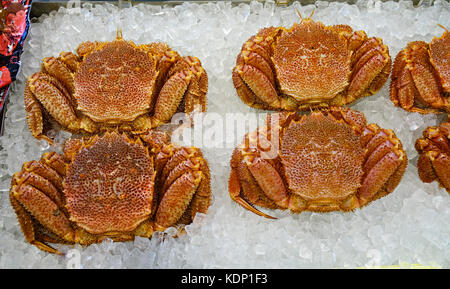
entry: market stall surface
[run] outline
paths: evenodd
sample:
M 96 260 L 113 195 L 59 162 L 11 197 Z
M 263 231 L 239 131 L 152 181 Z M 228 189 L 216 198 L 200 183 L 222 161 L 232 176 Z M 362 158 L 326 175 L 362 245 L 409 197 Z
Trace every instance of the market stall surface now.
M 162 41 L 181 54 L 198 56 L 209 75 L 208 109 L 204 119 L 225 119 L 228 113 L 257 114 L 260 120 L 265 112 L 250 108 L 240 101 L 232 84 L 231 73 L 237 55 L 243 43 L 260 28 L 270 26 L 290 26 L 299 20 L 296 9 L 308 16 L 315 7 L 313 19 L 328 24 L 349 24 L 356 30 L 365 30 L 369 36 L 381 37 L 389 47 L 392 59 L 409 41 L 418 40 L 430 41 L 435 36 L 440 36 L 444 31 L 437 24 L 450 28 L 450 4 L 445 1 L 434 1 L 434 5 L 421 5 L 415 9 L 409 1 L 400 2 L 358 1 L 356 5 L 321 2 L 304 7 L 297 3 L 289 7 L 277 7 L 269 0 L 265 5 L 255 2 L 235 6 L 225 2 L 204 4 L 185 4 L 174 7 L 164 7 L 142 4 L 120 9 L 115 6 L 86 4 L 81 7 L 65 7 L 36 19 L 32 25 L 22 59 L 23 67 L 13 89 L 7 111 L 4 135 L 0 139 L 0 268 L 63 268 L 70 267 L 93 268 L 243 268 L 362 267 L 396 265 L 408 267 L 414 264 L 450 268 L 450 195 L 436 183 L 424 184 L 419 180 L 416 167 L 417 155 L 413 143 L 426 127 L 443 121 L 445 115 L 423 115 L 407 112 L 393 106 L 389 98 L 388 83 L 375 95 L 365 98 L 351 107 L 364 112 L 369 123 L 376 123 L 385 128 L 392 128 L 403 143 L 409 159 L 409 164 L 402 181 L 394 192 L 362 209 L 347 213 L 311 213 L 293 214 L 281 211 L 270 212 L 279 218 L 275 220 L 265 219 L 243 209 L 229 198 L 227 186 L 231 153 L 244 134 L 218 126 L 215 134 L 211 134 L 211 123 L 203 122 L 204 138 L 203 151 L 210 164 L 212 175 L 213 199 L 208 214 L 197 216 L 194 222 L 186 228 L 187 233 L 178 238 L 155 236 L 150 240 L 138 237 L 134 242 L 117 243 L 107 240 L 102 243 L 86 247 L 76 246 L 57 246 L 67 255 L 59 256 L 46 253 L 27 243 L 24 238 L 8 198 L 11 175 L 20 169 L 23 162 L 38 158 L 46 151 L 57 150 L 32 137 L 26 124 L 23 95 L 25 77 L 39 70 L 42 57 L 57 56 L 62 51 L 74 51 L 80 42 L 88 40 L 109 41 L 115 39 L 117 28 L 122 28 L 124 38 L 139 44 Z M 71 134 L 62 132 L 56 137 L 59 145 Z M 253 122 L 249 129 L 257 128 Z

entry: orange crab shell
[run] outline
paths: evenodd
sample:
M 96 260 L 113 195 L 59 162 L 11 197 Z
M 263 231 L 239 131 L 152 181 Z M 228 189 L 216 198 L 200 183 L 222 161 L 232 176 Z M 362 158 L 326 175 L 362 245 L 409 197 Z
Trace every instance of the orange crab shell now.
M 96 138 L 79 148 L 77 153 L 73 154 L 71 162 L 67 169 L 67 176 L 63 184 L 66 196 L 66 207 L 71 217 L 70 220 L 76 223 L 91 234 L 101 234 L 109 232 L 124 232 L 133 230 L 152 213 L 152 203 L 154 195 L 154 188 L 155 172 L 153 168 L 153 161 L 148 152 L 147 148 L 140 143 L 133 142 L 124 135 L 114 134 L 106 134 L 101 138 Z M 67 150 L 71 149 L 69 144 Z
M 430 60 L 439 76 L 441 80 L 442 88 L 443 86 L 444 91 L 450 93 L 450 52 L 449 54 L 450 41 L 449 32 L 446 30 L 442 36 L 438 38 L 434 38 L 430 44 Z
M 277 41 L 274 52 L 273 61 L 282 93 L 292 96 L 299 101 L 314 99 L 330 99 L 347 87 L 350 74 L 350 58 L 351 54 L 347 47 L 347 42 L 344 36 L 335 32 L 331 27 L 327 27 L 320 22 L 316 22 L 308 20 L 305 20 L 300 24 L 295 23 L 292 28 L 283 33 Z
M 74 96 L 78 105 L 78 109 L 82 111 L 94 121 L 104 121 L 112 123 L 122 121 L 131 121 L 148 110 L 151 105 L 155 79 L 157 75 L 156 70 L 156 63 L 151 55 L 143 50 L 139 49 L 134 43 L 126 41 L 122 39 L 116 39 L 115 41 L 102 43 L 91 53 L 86 55 L 75 74 L 74 81 L 75 92 Z
M 351 127 L 344 123 L 340 123 L 321 113 L 315 113 L 301 122 L 293 122 L 286 130 L 281 140 L 281 146 L 280 157 L 285 170 L 286 179 L 290 190 L 308 201 L 316 199 L 327 199 L 344 200 L 360 188 L 363 174 L 362 166 L 364 161 L 364 153 L 360 143 L 360 138 L 356 135 Z M 316 130 L 324 132 L 318 135 Z

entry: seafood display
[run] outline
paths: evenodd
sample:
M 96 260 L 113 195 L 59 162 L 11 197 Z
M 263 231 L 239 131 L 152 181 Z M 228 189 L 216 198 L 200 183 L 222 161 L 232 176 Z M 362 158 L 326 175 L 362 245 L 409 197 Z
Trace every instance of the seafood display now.
M 29 19 L 31 0 L 7 1 L 3 5 L 21 2 L 2 12 L 8 60 L 3 62 L 0 107 L 4 105 L 4 133 L 0 133 L 0 245 L 0 268 L 343 268 L 421 265 L 448 267 L 450 164 L 448 106 L 450 4 L 446 1 L 373 1 L 359 0 L 354 3 L 318 1 L 313 4 L 299 2 L 284 6 L 275 1 L 236 1 L 165 3 L 101 2 L 35 3 Z

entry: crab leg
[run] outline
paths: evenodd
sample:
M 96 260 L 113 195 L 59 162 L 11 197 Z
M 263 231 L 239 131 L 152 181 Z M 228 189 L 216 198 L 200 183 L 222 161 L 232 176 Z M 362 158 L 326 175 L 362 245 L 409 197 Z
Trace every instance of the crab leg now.
M 32 217 L 20 203 L 20 202 L 16 200 L 12 193 L 10 193 L 10 200 L 13 208 L 17 216 L 22 230 L 24 234 L 25 238 L 29 243 L 34 245 L 38 248 L 42 250 L 50 253 L 61 254 L 59 251 L 48 245 L 44 243 L 45 241 L 35 230 Z
M 46 228 L 53 232 L 67 242 L 74 242 L 74 232 L 68 219 L 57 204 L 43 192 L 26 183 L 21 185 L 12 185 L 10 192 L 10 198 L 27 241 L 35 245 L 39 248 L 52 253 L 59 253 L 58 251 L 45 244 L 36 237 L 35 231 L 31 215 L 41 224 Z
M 427 43 L 420 41 L 416 41 L 408 44 L 405 49 L 398 53 L 395 59 L 391 78 L 390 91 L 391 99 L 394 104 L 403 108 L 409 111 L 423 113 L 434 113 L 439 112 L 439 109 L 448 107 L 446 99 L 441 94 L 439 87 L 438 81 L 435 76 L 433 67 L 429 60 L 429 53 Z M 415 98 L 422 104 L 431 106 L 431 108 L 424 108 L 417 107 Z
M 232 79 L 235 87 L 239 96 L 243 102 L 251 106 L 255 106 L 257 102 L 257 98 L 255 94 L 252 91 L 246 84 L 242 79 L 235 67 L 232 74 Z
M 27 121 L 30 129 L 33 136 L 39 139 L 43 139 L 47 141 L 52 144 L 52 140 L 45 135 L 45 130 L 49 123 L 49 118 L 48 114 L 44 115 L 43 112 L 43 108 L 33 93 L 31 89 L 32 85 L 34 79 L 39 79 L 57 88 L 67 99 L 71 104 L 73 106 L 75 102 L 71 98 L 67 90 L 59 81 L 44 73 L 36 73 L 28 78 L 26 82 L 25 91 L 24 96 L 25 108 L 27 112 Z
M 288 208 L 293 211 L 300 212 L 306 208 L 306 202 L 300 197 L 289 193 L 284 181 L 279 172 L 283 167 L 277 158 L 273 158 L 272 154 L 266 156 L 266 151 L 267 147 L 261 141 L 271 139 L 275 137 L 279 140 L 280 128 L 299 116 L 294 113 L 286 113 L 281 113 L 268 115 L 266 127 L 260 127 L 256 132 L 247 134 L 241 146 L 235 149 L 230 163 L 231 171 L 228 185 L 230 197 L 246 209 L 251 211 L 256 214 L 267 218 L 276 219 L 273 217 L 265 214 L 254 207 L 256 205 L 268 208 L 284 209 Z M 273 134 L 273 129 L 279 130 L 278 134 Z
M 34 73 L 28 80 L 29 87 L 30 91 L 33 95 L 39 102 L 50 114 L 57 122 L 70 129 L 75 130 L 79 127 L 79 121 L 68 98 L 54 85 L 48 82 L 44 74 L 38 73 Z
M 45 139 L 52 143 L 51 139 L 44 135 L 44 126 L 50 122 L 42 115 L 45 108 L 51 116 L 46 117 L 51 117 L 62 125 L 72 130 L 77 130 L 81 129 L 87 132 L 92 133 L 98 129 L 96 125 L 89 117 L 82 116 L 78 119 L 74 108 L 77 106 L 76 101 L 63 83 L 46 73 L 41 72 L 35 74 L 28 78 L 25 90 L 25 101 L 27 113 L 27 119 L 34 137 Z M 59 117 L 55 118 L 54 113 L 65 114 L 69 117 L 62 124 Z M 51 110 L 46 109 L 49 105 L 54 106 Z M 48 99 L 45 98 L 48 91 L 52 94 L 48 95 Z M 46 99 L 45 104 L 40 100 Z M 39 87 L 36 87 L 36 82 L 38 83 Z
M 155 107 L 154 119 L 152 125 L 156 126 L 162 123 L 164 123 L 170 120 L 177 110 L 178 106 L 182 100 L 185 93 L 188 87 L 190 81 L 192 77 L 192 74 L 183 71 L 178 73 L 173 76 L 165 83 L 158 96 Z
M 155 85 L 152 96 L 152 102 L 149 109 L 150 113 L 152 113 L 159 93 L 164 84 L 164 82 L 167 78 L 168 73 L 171 67 L 177 62 L 180 57 L 178 53 L 172 50 L 170 50 L 167 44 L 161 43 L 152 43 L 147 45 L 140 45 L 139 48 L 143 49 L 148 50 L 149 53 L 153 55 L 157 63 L 156 70 L 157 68 L 158 73 L 155 81 Z
M 156 213 L 155 226 L 156 230 L 162 230 L 177 223 L 188 223 L 193 220 L 197 212 L 205 213 L 209 206 L 211 193 L 209 168 L 201 153 L 198 149 L 191 147 L 174 148 L 172 144 L 163 148 L 156 158 L 155 166 L 158 173 L 158 179 L 159 195 L 158 208 Z M 167 215 L 171 216 L 167 220 Z
M 415 95 L 418 95 L 417 89 L 415 88 L 410 72 L 406 70 L 403 70 L 396 80 L 391 82 L 390 88 L 391 92 L 391 99 L 394 105 L 402 107 L 406 110 L 425 113 L 426 111 L 418 108 L 414 108 Z
M 196 105 L 201 105 L 201 111 L 205 111 L 206 107 L 206 97 L 208 82 L 207 74 L 201 65 L 200 61 L 197 57 L 187 56 L 176 62 L 170 70 L 168 75 L 172 75 L 179 71 L 190 71 L 193 76 L 190 82 L 185 95 L 184 100 L 180 105 L 179 109 L 184 107 L 184 112 L 189 114 L 194 110 Z
M 252 176 L 245 163 L 243 162 L 240 149 L 236 148 L 231 161 L 231 171 L 228 186 L 230 198 L 246 209 L 256 214 L 267 218 L 274 219 L 275 218 L 264 213 L 254 207 L 254 204 L 274 208 L 278 207 L 273 202 L 266 197 L 261 189 Z
M 207 75 L 201 65 L 197 58 L 189 58 L 193 60 L 191 60 L 190 64 L 192 68 L 191 70 L 195 76 L 191 82 L 186 95 L 184 102 L 184 111 L 188 114 L 192 113 L 198 105 L 202 111 L 206 111 L 206 96 L 208 88 L 208 80 Z
M 57 172 L 59 175 L 64 176 L 66 175 L 66 164 L 64 161 L 63 157 L 62 157 L 58 154 L 54 152 L 46 152 L 42 157 L 40 161 L 44 163 Z
M 341 120 L 341 119 L 347 123 L 348 124 L 352 126 L 353 130 L 359 134 L 361 134 L 364 130 L 366 126 L 366 120 L 364 116 L 360 113 L 349 109 L 345 109 L 333 107 L 332 106 L 329 110 L 329 111 L 333 117 L 337 120 Z
M 44 134 L 44 119 L 42 114 L 42 110 L 41 106 L 36 98 L 31 91 L 29 87 L 29 82 L 27 79 L 25 86 L 24 101 L 25 105 L 25 109 L 27 113 L 27 122 L 31 132 L 34 137 L 38 139 L 43 139 L 47 141 L 51 144 L 54 142 Z
M 209 167 L 206 161 L 203 158 L 200 164 L 200 170 L 202 173 L 202 179 L 194 195 L 190 204 L 190 220 L 194 220 L 195 215 L 197 212 L 202 213 L 206 213 L 210 205 L 211 199 L 210 172 Z
M 271 45 L 273 44 L 275 37 L 281 30 L 277 28 L 272 27 L 260 30 L 257 35 L 251 37 L 243 46 L 241 52 L 238 56 L 232 77 L 239 96 L 245 103 L 260 108 L 265 108 L 269 107 L 274 108 L 294 109 L 297 105 L 296 102 L 289 98 L 283 99 L 280 97 L 276 87 L 275 76 L 271 58 L 272 50 Z
M 29 185 L 20 185 L 18 186 L 13 186 L 11 192 L 13 197 L 23 205 L 26 210 L 44 226 L 67 241 L 73 241 L 73 231 L 70 225 L 68 218 L 62 213 L 60 208 L 43 192 Z
M 77 47 L 76 52 L 79 57 L 83 58 L 87 55 L 89 54 L 97 48 L 102 43 L 95 41 L 96 42 L 87 41 L 85 42 L 83 42 Z
M 63 61 L 55 57 L 48 57 L 43 59 L 42 65 L 43 69 L 42 70 L 52 76 L 63 84 L 67 89 L 72 96 L 75 90 L 72 72 Z
M 62 166 L 63 159 L 55 153 L 45 153 L 39 162 L 33 161 L 24 164 L 21 171 L 14 175 L 11 182 L 10 199 L 19 221 L 27 241 L 46 251 L 54 253 L 60 253 L 51 247 L 43 243 L 47 240 L 51 240 L 57 242 L 68 242 L 70 243 L 74 241 L 74 232 L 66 215 L 65 202 L 63 195 L 59 189 L 62 187 L 62 178 L 60 172 L 64 173 L 66 168 Z M 36 224 L 32 217 L 36 219 Z
M 154 130 L 150 130 L 141 135 L 139 135 L 140 139 L 150 146 L 154 152 L 159 151 L 163 148 L 168 147 L 174 145 L 170 145 L 170 135 L 162 131 Z
M 73 73 L 77 71 L 79 62 L 80 61 L 78 56 L 77 55 L 70 52 L 61 52 L 59 58 L 70 70 Z
M 54 169 L 45 164 L 45 163 L 42 159 L 38 162 L 34 160 L 26 163 L 22 166 L 22 172 L 27 172 L 36 174 L 51 182 L 52 186 L 53 184 L 60 192 L 62 189 L 62 179 L 61 175 L 57 173 Z
M 262 56 L 252 51 L 249 51 L 245 50 L 240 53 L 236 62 L 239 66 L 240 63 L 241 65 L 246 64 L 255 68 L 263 73 L 269 80 L 271 84 L 275 87 L 275 78 L 271 64 L 265 60 Z
M 392 61 L 390 57 L 388 62 L 377 76 L 374 78 L 369 87 L 368 90 L 371 94 L 375 94 L 377 92 L 382 88 L 390 74 L 391 71 Z
M 445 106 L 444 100 L 441 96 L 439 87 L 438 82 L 434 75 L 434 69 L 429 61 L 428 50 L 418 50 L 413 62 L 411 71 L 411 75 L 415 86 L 419 94 L 417 95 L 422 102 L 429 104 L 433 107 L 438 108 Z
M 389 74 L 391 62 L 389 54 L 388 47 L 382 43 L 382 40 L 378 38 L 373 37 L 368 39 L 356 50 L 352 59 L 351 68 L 352 66 L 352 74 L 347 93 L 347 103 L 351 102 L 365 95 L 374 93 L 381 88 L 381 83 L 383 85 Z M 372 83 L 376 79 L 375 85 Z
M 269 204 L 265 206 L 271 206 L 275 208 L 278 207 L 269 200 L 264 199 L 268 199 L 258 185 L 251 175 L 251 174 L 246 167 L 244 168 L 240 168 L 240 170 L 245 171 L 247 176 L 242 178 L 242 182 L 240 182 L 237 170 L 232 168 L 229 181 L 229 189 L 230 197 L 236 202 L 246 209 L 258 215 L 271 219 L 277 219 L 273 217 L 262 212 L 253 206 L 260 203 L 262 203 L 265 201 Z M 250 189 L 251 186 L 254 190 Z
M 249 38 L 247 42 L 242 46 L 242 51 L 250 51 L 254 52 L 262 57 L 266 62 L 271 63 L 272 45 L 274 43 L 276 35 L 282 30 L 279 28 L 270 27 L 268 28 L 264 28 L 260 30 L 257 34 Z
M 360 206 L 364 206 L 370 201 L 390 193 L 397 185 L 407 165 L 407 158 L 399 140 L 396 137 L 392 130 L 380 129 L 376 124 L 372 124 L 367 127 L 362 136 L 362 140 L 366 149 L 366 159 L 364 165 L 365 177 L 358 194 Z
M 277 204 L 279 206 L 283 208 L 287 208 L 289 203 L 289 197 L 281 177 L 275 168 L 267 161 L 263 159 L 256 157 L 252 160 L 247 159 L 249 158 L 244 157 L 244 161 L 245 161 L 251 173 L 267 197 Z
M 450 166 L 450 158 L 446 154 L 433 151 L 428 151 L 420 156 L 418 161 L 419 175 L 424 182 L 430 182 L 436 180 L 438 180 L 447 191 L 449 191 L 450 185 L 450 176 L 448 173 L 448 169 Z
M 210 175 L 209 168 L 205 160 L 201 159 L 199 163 L 199 169 L 203 175 L 202 179 L 189 205 L 183 214 L 180 218 L 177 223 L 180 224 L 189 224 L 194 220 L 196 213 L 206 213 L 209 207 L 211 198 Z
M 166 146 L 165 146 L 160 150 L 156 156 L 155 161 L 155 170 L 160 174 L 168 161 L 173 155 L 174 154 L 176 150 L 174 146 L 172 145 L 168 145 Z
M 450 192 L 450 174 L 447 172 L 450 165 L 450 160 L 448 156 L 450 153 L 450 148 L 448 138 L 448 123 L 443 123 L 438 127 L 428 127 L 423 133 L 423 137 L 417 140 L 415 146 L 420 155 L 417 165 L 419 176 L 423 182 L 429 183 L 436 180 Z
M 367 38 L 367 34 L 363 31 L 362 30 L 358 31 L 353 31 L 353 30 L 350 26 L 346 25 L 334 25 L 333 28 L 340 30 L 347 36 L 348 40 L 348 49 L 354 52 L 358 50 L 364 42 L 366 42 Z
M 161 173 L 161 179 L 166 181 L 169 175 L 179 164 L 192 158 L 196 155 L 196 150 L 192 148 L 183 148 L 185 147 L 178 149 L 173 155 L 167 162 L 164 167 L 164 168 Z
M 35 173 L 23 170 L 13 176 L 14 182 L 19 186 L 29 186 L 34 188 L 45 193 L 58 207 L 64 207 L 64 202 L 63 198 L 61 194 L 55 186 L 49 181 L 43 177 Z
M 176 166 L 170 172 L 164 180 L 163 187 L 162 185 L 162 190 L 163 192 L 167 191 L 167 190 L 174 181 L 184 174 L 190 171 L 199 170 L 200 166 L 200 163 L 202 159 L 201 157 L 196 157 L 198 158 L 191 158 L 181 162 Z
M 235 69 L 235 71 L 255 95 L 258 98 L 264 103 L 275 108 L 280 108 L 281 103 L 278 97 L 278 94 L 274 86 L 266 76 L 260 71 L 256 68 L 252 66 L 248 65 L 240 66 L 238 65 Z
M 176 112 L 181 109 L 187 113 L 191 113 L 194 108 L 195 104 L 200 104 L 203 112 L 206 108 L 207 77 L 205 72 L 197 58 L 190 56 L 181 59 L 172 66 L 168 73 L 168 78 L 162 87 L 158 95 L 155 106 L 152 122 L 152 126 L 154 127 L 162 123 L 169 121 Z
M 162 230 L 175 224 L 187 209 L 202 179 L 203 175 L 200 171 L 191 172 L 191 171 L 184 174 L 175 181 L 164 194 L 160 202 L 155 218 L 155 226 L 157 230 Z

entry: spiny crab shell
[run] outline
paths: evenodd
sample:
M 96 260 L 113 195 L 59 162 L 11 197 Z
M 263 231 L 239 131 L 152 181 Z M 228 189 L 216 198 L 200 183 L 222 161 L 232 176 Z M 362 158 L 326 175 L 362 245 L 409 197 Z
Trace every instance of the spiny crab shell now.
M 376 93 L 383 85 L 389 76 L 391 64 L 391 60 L 387 46 L 383 44 L 382 39 L 373 37 L 368 38 L 364 31 L 353 31 L 351 27 L 346 25 L 326 26 L 320 22 L 315 22 L 307 18 L 287 29 L 283 27 L 263 28 L 243 45 L 241 51 L 238 56 L 232 76 L 237 93 L 244 103 L 256 108 L 275 110 L 306 110 L 312 107 L 340 106 L 351 103 L 359 98 Z
M 401 180 L 407 165 L 407 157 L 400 141 L 392 130 L 381 129 L 377 124 L 367 124 L 363 114 L 349 109 L 332 107 L 326 110 L 315 111 L 308 115 L 300 115 L 294 112 L 285 112 L 269 115 L 267 125 L 247 135 L 241 145 L 235 149 L 230 163 L 229 193 L 232 199 L 247 209 L 259 215 L 272 218 L 256 208 L 254 205 L 274 209 L 287 209 L 297 213 L 307 210 L 322 212 L 339 210 L 347 211 L 362 207 L 374 200 L 391 193 Z M 275 154 L 267 154 L 271 151 L 275 149 Z
M 423 41 L 415 41 L 408 43 L 407 47 L 400 51 L 395 58 L 391 76 L 390 93 L 391 99 L 394 104 L 408 111 L 422 113 L 438 113 L 450 111 L 450 104 L 449 100 L 450 94 L 450 38 L 449 31 L 443 27 L 445 30 L 441 37 L 434 37 L 429 44 Z
M 64 145 L 64 156 L 53 152 L 44 154 L 40 160 L 25 163 L 20 171 L 13 176 L 10 191 L 10 200 L 27 241 L 41 249 L 53 253 L 60 253 L 46 243 L 81 244 L 88 244 L 100 242 L 107 237 L 117 241 L 133 240 L 135 236 L 150 237 L 155 230 L 164 231 L 166 227 L 177 226 L 181 229 L 183 225 L 191 223 L 197 212 L 206 213 L 209 206 L 211 193 L 209 168 L 199 149 L 192 147 L 180 147 L 170 143 L 168 135 L 162 132 L 152 131 L 139 135 L 128 135 L 114 131 L 100 136 L 81 139 L 69 139 Z
M 450 193 L 450 122 L 445 122 L 436 127 L 429 127 L 424 130 L 422 137 L 416 140 L 415 147 L 419 154 L 420 155 L 417 164 L 419 176 L 423 182 L 428 183 L 436 181 Z
M 137 45 L 130 41 L 125 41 L 119 31 L 117 38 L 111 42 L 85 42 L 80 44 L 76 54 L 69 52 L 62 52 L 59 57 L 48 57 L 43 59 L 41 71 L 28 77 L 25 90 L 25 105 L 29 127 L 34 137 L 52 142 L 48 132 L 56 122 L 64 129 L 76 133 L 91 134 L 106 130 L 117 128 L 121 131 L 142 132 L 169 121 L 176 112 L 192 113 L 196 108 L 205 112 L 208 83 L 207 74 L 196 57 L 182 57 L 163 43 L 156 43 Z

